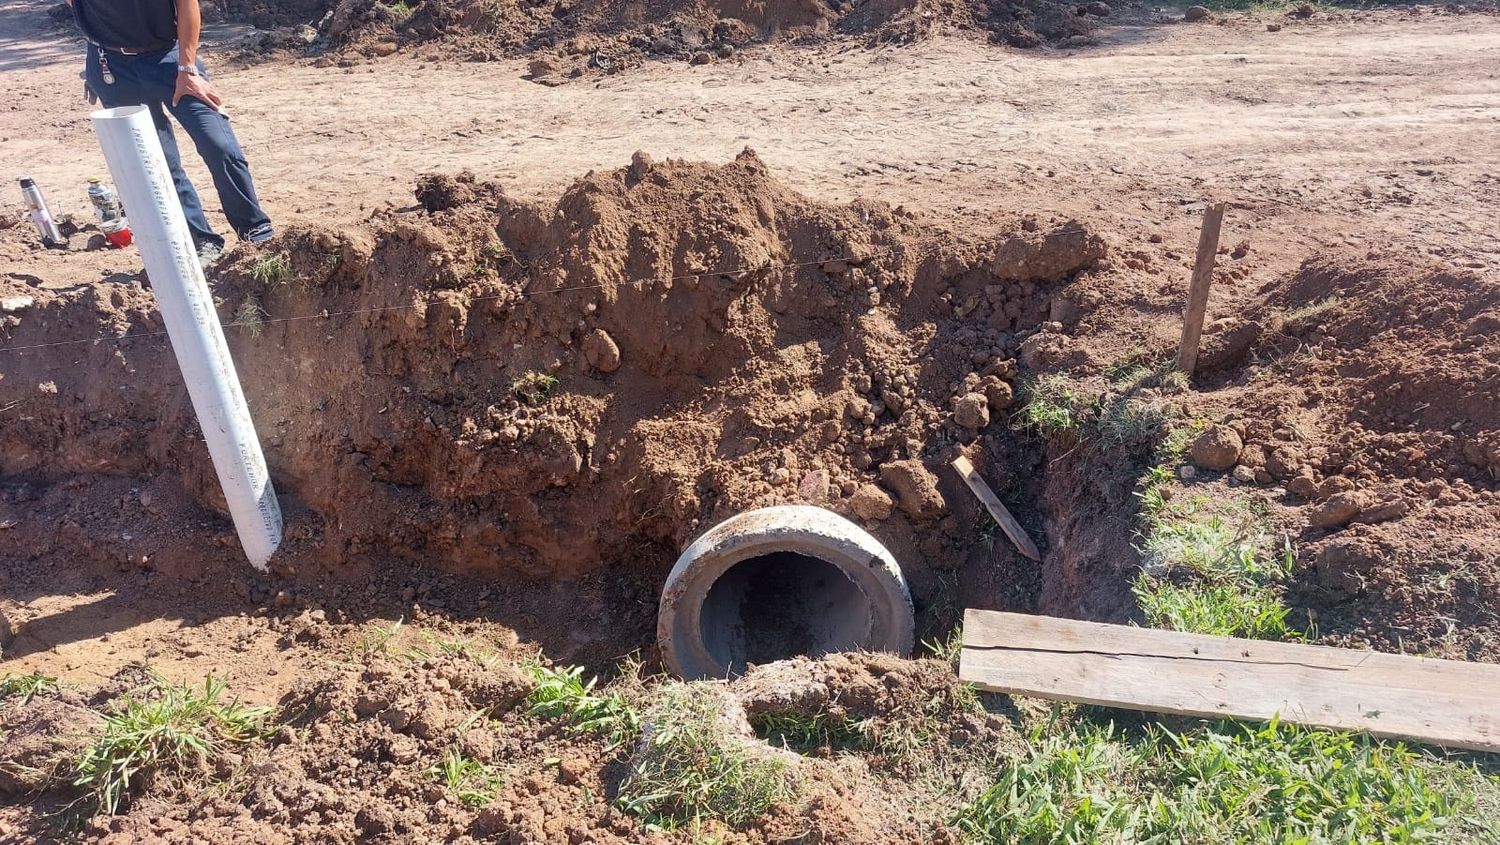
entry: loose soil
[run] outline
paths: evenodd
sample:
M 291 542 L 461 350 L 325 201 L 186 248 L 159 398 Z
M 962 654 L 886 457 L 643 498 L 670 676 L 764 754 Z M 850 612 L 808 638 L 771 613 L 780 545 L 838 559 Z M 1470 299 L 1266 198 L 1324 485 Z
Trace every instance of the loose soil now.
M 769 46 L 700 68 L 651 64 L 592 84 L 536 87 L 518 60 L 457 67 L 400 56 L 340 69 L 274 61 L 225 72 L 221 81 L 281 234 L 268 246 L 236 248 L 210 276 L 287 516 L 288 540 L 268 576 L 245 566 L 135 253 L 89 249 L 86 229 L 66 252 L 43 252 L 22 219 L 0 223 L 0 298 L 30 298 L 1 317 L 0 355 L 0 606 L 14 630 L 0 673 L 45 670 L 81 687 L 0 715 L 32 769 L 52 767 L 66 738 L 139 681 L 143 663 L 182 681 L 214 672 L 250 701 L 276 704 L 292 726 L 238 762 L 257 777 L 229 793 L 164 781 L 126 816 L 91 823 L 85 837 L 100 841 L 335 841 L 505 837 L 518 842 L 663 840 L 609 803 L 626 753 L 524 714 L 517 663 L 536 654 L 606 672 L 634 652 L 651 671 L 656 594 L 678 550 L 717 519 L 765 503 L 818 503 L 863 522 L 896 554 L 912 584 L 922 639 L 941 639 L 971 605 L 1115 621 L 1134 620 L 1136 484 L 1150 451 L 1044 438 L 1010 424 L 1027 381 L 1059 372 L 1098 392 L 1123 365 L 1171 354 L 1202 201 L 1232 198 L 1200 373 L 1190 392 L 1154 394 L 1180 416 L 1226 426 L 1243 447 L 1225 470 L 1197 469 L 1178 495 L 1255 499 L 1296 552 L 1288 603 L 1322 642 L 1500 661 L 1500 442 L 1499 251 L 1481 220 L 1496 197 L 1494 18 L 1402 10 L 1343 21 L 1290 19 L 1281 33 L 1240 25 L 1105 30 L 1097 51 L 1038 58 L 943 34 L 899 50 Z M 0 65 L 5 173 L 25 165 L 65 208 L 97 156 L 78 108 L 54 94 L 74 82 L 73 44 L 45 32 L 39 3 L 4 0 L 0 29 L 17 59 Z M 945 663 L 834 656 L 766 666 L 730 687 L 750 715 L 826 708 L 877 721 L 955 692 Z M 811 764 L 815 829 L 828 842 L 943 841 L 942 805 L 905 764 L 866 751 Z M 470 712 L 487 707 L 496 723 L 465 747 L 506 771 L 500 797 L 484 809 L 461 806 L 424 775 Z M 1040 566 L 1013 553 L 945 464 L 968 453 L 1044 551 Z M 435 649 L 415 632 L 482 643 L 499 657 L 488 665 L 449 654 L 409 660 L 359 647 L 400 618 L 403 648 Z M 12 784 L 0 831 L 50 836 L 46 815 L 73 797 Z M 956 715 L 938 758 L 1013 741 L 1009 720 Z M 807 825 L 776 814 L 728 841 L 781 842 Z M 340 121 L 291 120 L 287 98 Z

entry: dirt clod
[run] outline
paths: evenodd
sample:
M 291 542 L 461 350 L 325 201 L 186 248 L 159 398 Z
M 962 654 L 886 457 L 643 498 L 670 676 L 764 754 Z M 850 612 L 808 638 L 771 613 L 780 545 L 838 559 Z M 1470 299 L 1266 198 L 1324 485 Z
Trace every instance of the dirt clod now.
M 893 514 L 894 503 L 890 495 L 878 486 L 871 484 L 866 484 L 858 488 L 850 498 L 849 505 L 851 510 L 861 519 L 879 521 L 887 519 Z
M 584 358 L 590 367 L 602 373 L 612 373 L 618 370 L 621 364 L 621 355 L 619 347 L 606 330 L 599 328 L 589 333 L 585 338 L 583 344 Z
M 1347 524 L 1357 516 L 1369 503 L 1368 497 L 1360 491 L 1340 492 L 1330 497 L 1320 505 L 1310 511 L 1308 515 L 1308 522 L 1311 527 L 1321 529 L 1337 528 Z
M 990 400 L 984 395 L 979 393 L 968 393 L 958 399 L 955 405 L 954 419 L 960 425 L 969 429 L 981 429 L 987 426 L 990 420 Z
M 1190 457 L 1197 466 L 1203 469 L 1220 471 L 1229 469 L 1235 465 L 1239 459 L 1243 444 L 1239 434 L 1227 425 L 1214 425 L 1195 438 L 1190 447 Z
M 72 788 L 67 776 L 74 761 L 102 722 L 102 718 L 91 709 L 51 697 L 37 697 L 24 704 L 19 702 L 0 704 L 0 722 L 4 727 L 4 742 L 0 744 L 0 792 L 18 796 L 51 790 Z
M 919 460 L 894 461 L 880 467 L 880 476 L 885 485 L 895 491 L 897 500 L 902 510 L 913 519 L 925 520 L 937 518 L 946 510 L 946 503 L 937 487 L 937 479 Z

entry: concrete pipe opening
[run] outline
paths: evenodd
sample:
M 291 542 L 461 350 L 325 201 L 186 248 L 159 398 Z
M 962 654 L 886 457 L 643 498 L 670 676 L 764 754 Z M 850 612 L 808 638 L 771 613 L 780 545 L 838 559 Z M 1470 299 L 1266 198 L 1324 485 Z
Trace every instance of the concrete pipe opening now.
M 658 638 L 667 667 L 683 678 L 725 678 L 743 673 L 748 666 L 801 655 L 816 656 L 850 649 L 906 653 L 913 648 L 914 616 L 907 584 L 895 559 L 872 535 L 838 515 L 818 507 L 786 505 L 755 510 L 734 516 L 709 530 L 680 555 L 664 587 L 658 621 Z

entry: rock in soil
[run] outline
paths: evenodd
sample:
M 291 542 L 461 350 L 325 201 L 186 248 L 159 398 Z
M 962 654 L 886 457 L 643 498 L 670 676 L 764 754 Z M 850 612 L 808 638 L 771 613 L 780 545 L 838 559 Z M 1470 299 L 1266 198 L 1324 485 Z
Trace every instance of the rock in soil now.
M 853 513 L 862 519 L 880 521 L 888 518 L 893 514 L 894 503 L 890 495 L 884 490 L 873 484 L 867 484 L 860 487 L 850 498 L 849 506 Z
M 1334 495 L 1308 513 L 1308 521 L 1311 528 L 1324 529 L 1342 527 L 1357 517 L 1368 504 L 1368 497 L 1362 491 L 1349 491 Z
M 1198 21 L 1207 19 L 1211 17 L 1211 13 L 1209 9 L 1205 7 L 1196 5 L 1187 7 L 1184 13 L 1183 20 L 1190 22 Z
M 1191 459 L 1199 468 L 1217 471 L 1229 470 L 1238 460 L 1243 447 L 1243 443 L 1238 433 L 1227 425 L 1214 425 L 1197 437 L 1191 445 L 1190 450 Z

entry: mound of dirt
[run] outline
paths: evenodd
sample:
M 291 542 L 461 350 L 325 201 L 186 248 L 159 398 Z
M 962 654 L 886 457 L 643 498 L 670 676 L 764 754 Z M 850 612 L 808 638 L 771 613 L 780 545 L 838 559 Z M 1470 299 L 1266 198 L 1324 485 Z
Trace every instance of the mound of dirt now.
M 382 215 L 371 227 L 347 231 L 295 230 L 223 267 L 214 281 L 235 356 L 275 478 L 291 517 L 281 570 L 337 568 L 396 556 L 462 573 L 563 578 L 604 570 L 664 573 L 685 543 L 731 513 L 774 503 L 811 502 L 867 521 L 904 562 L 921 602 L 938 590 L 937 577 L 918 561 L 965 557 L 974 539 L 941 494 L 944 458 L 954 448 L 981 442 L 990 460 L 1035 460 L 1003 423 L 977 430 L 954 416 L 960 398 L 977 391 L 1008 403 L 1020 349 L 1043 326 L 1058 287 L 1104 254 L 1103 241 L 1077 221 L 999 223 L 997 236 L 954 236 L 881 204 L 825 205 L 790 192 L 748 150 L 730 165 L 656 163 L 639 153 L 629 167 L 579 180 L 556 204 L 523 203 L 472 177 L 426 179 L 418 188 L 426 209 Z M 49 484 L 79 473 L 177 476 L 202 506 L 222 510 L 221 495 L 165 337 L 149 336 L 12 353 L 1 362 L 0 403 L 20 409 L 0 434 L 0 475 Z M 162 330 L 149 293 L 131 284 L 48 292 L 27 288 L 37 301 L 0 331 L 7 347 L 98 335 L 114 338 Z M 854 501 L 873 488 L 902 504 L 887 518 Z M 156 493 L 145 508 L 157 513 L 172 500 Z
M 954 707 L 932 705 L 960 688 L 947 664 L 862 655 L 767 665 L 736 685 L 625 682 L 623 687 L 644 706 L 644 733 L 617 747 L 562 722 L 530 715 L 523 701 L 536 682 L 514 662 L 520 653 L 411 655 L 376 651 L 328 664 L 284 697 L 271 720 L 280 730 L 222 756 L 197 777 L 154 779 L 116 816 L 94 816 L 67 840 L 103 843 L 253 842 L 286 845 L 297 843 L 427 841 L 504 841 L 523 845 L 697 842 L 704 836 L 739 845 L 792 841 L 870 845 L 895 841 L 950 843 L 952 835 L 922 786 L 874 775 L 862 762 L 879 756 L 855 750 L 835 761 L 803 756 L 757 739 L 746 722 L 745 702 L 762 714 L 771 680 L 822 689 L 823 702 L 798 701 L 821 712 L 848 701 L 850 715 L 895 722 L 914 712 L 929 722 L 953 716 Z M 649 738 L 666 723 L 712 733 L 712 741 L 749 759 L 776 759 L 795 789 L 767 812 L 734 825 L 707 819 L 690 830 L 661 829 L 619 808 L 615 798 L 637 765 L 660 750 Z M 38 787 L 54 787 L 59 801 L 76 796 L 66 776 L 78 749 L 100 725 L 99 712 L 113 705 L 140 677 L 133 668 L 90 697 L 94 707 L 82 707 L 80 693 L 53 694 L 0 709 L 7 740 L 0 758 L 0 778 L 24 773 L 25 781 L 0 780 L 0 799 L 32 800 Z M 63 841 L 55 824 L 22 815 L 38 841 Z M 953 753 L 942 737 L 928 736 L 933 755 Z
M 593 0 L 424 0 L 398 6 L 378 0 L 338 0 L 324 34 L 335 46 L 368 55 L 381 55 L 422 44 L 441 44 L 443 54 L 482 59 L 525 53 L 537 54 L 532 73 L 539 78 L 616 71 L 638 64 L 647 56 L 675 58 L 699 64 L 730 57 L 741 46 L 781 40 L 799 42 L 834 37 L 857 37 L 872 44 L 910 42 L 940 31 L 976 31 L 1013 46 L 1028 47 L 1088 35 L 1102 3 L 1085 7 L 1053 0 L 877 0 L 865 3 L 782 0 L 767 3 L 744 0 L 698 0 L 692 3 L 652 2 L 627 6 Z M 293 0 L 298 21 L 308 20 L 305 0 Z
M 71 765 L 87 743 L 88 736 L 102 725 L 102 718 L 95 712 L 83 706 L 75 697 L 46 694 L 24 702 L 18 700 L 0 703 L 0 724 L 4 730 L 4 743 L 0 745 L 0 793 L 19 798 L 30 797 L 51 790 L 70 789 Z
M 1310 260 L 1290 282 L 1267 289 L 1268 304 L 1220 333 L 1253 339 L 1229 357 L 1247 365 L 1239 377 L 1260 388 L 1243 392 L 1233 423 L 1245 439 L 1236 470 L 1248 483 L 1283 485 L 1297 501 L 1306 501 L 1300 600 L 1318 609 L 1316 622 L 1324 633 L 1390 649 L 1418 644 L 1466 659 L 1495 659 L 1495 647 L 1486 633 L 1496 620 L 1485 610 L 1500 593 L 1500 541 L 1492 527 L 1500 522 L 1500 403 L 1500 348 L 1493 342 L 1500 327 L 1500 284 L 1474 274 L 1403 257 L 1350 262 L 1346 257 Z

